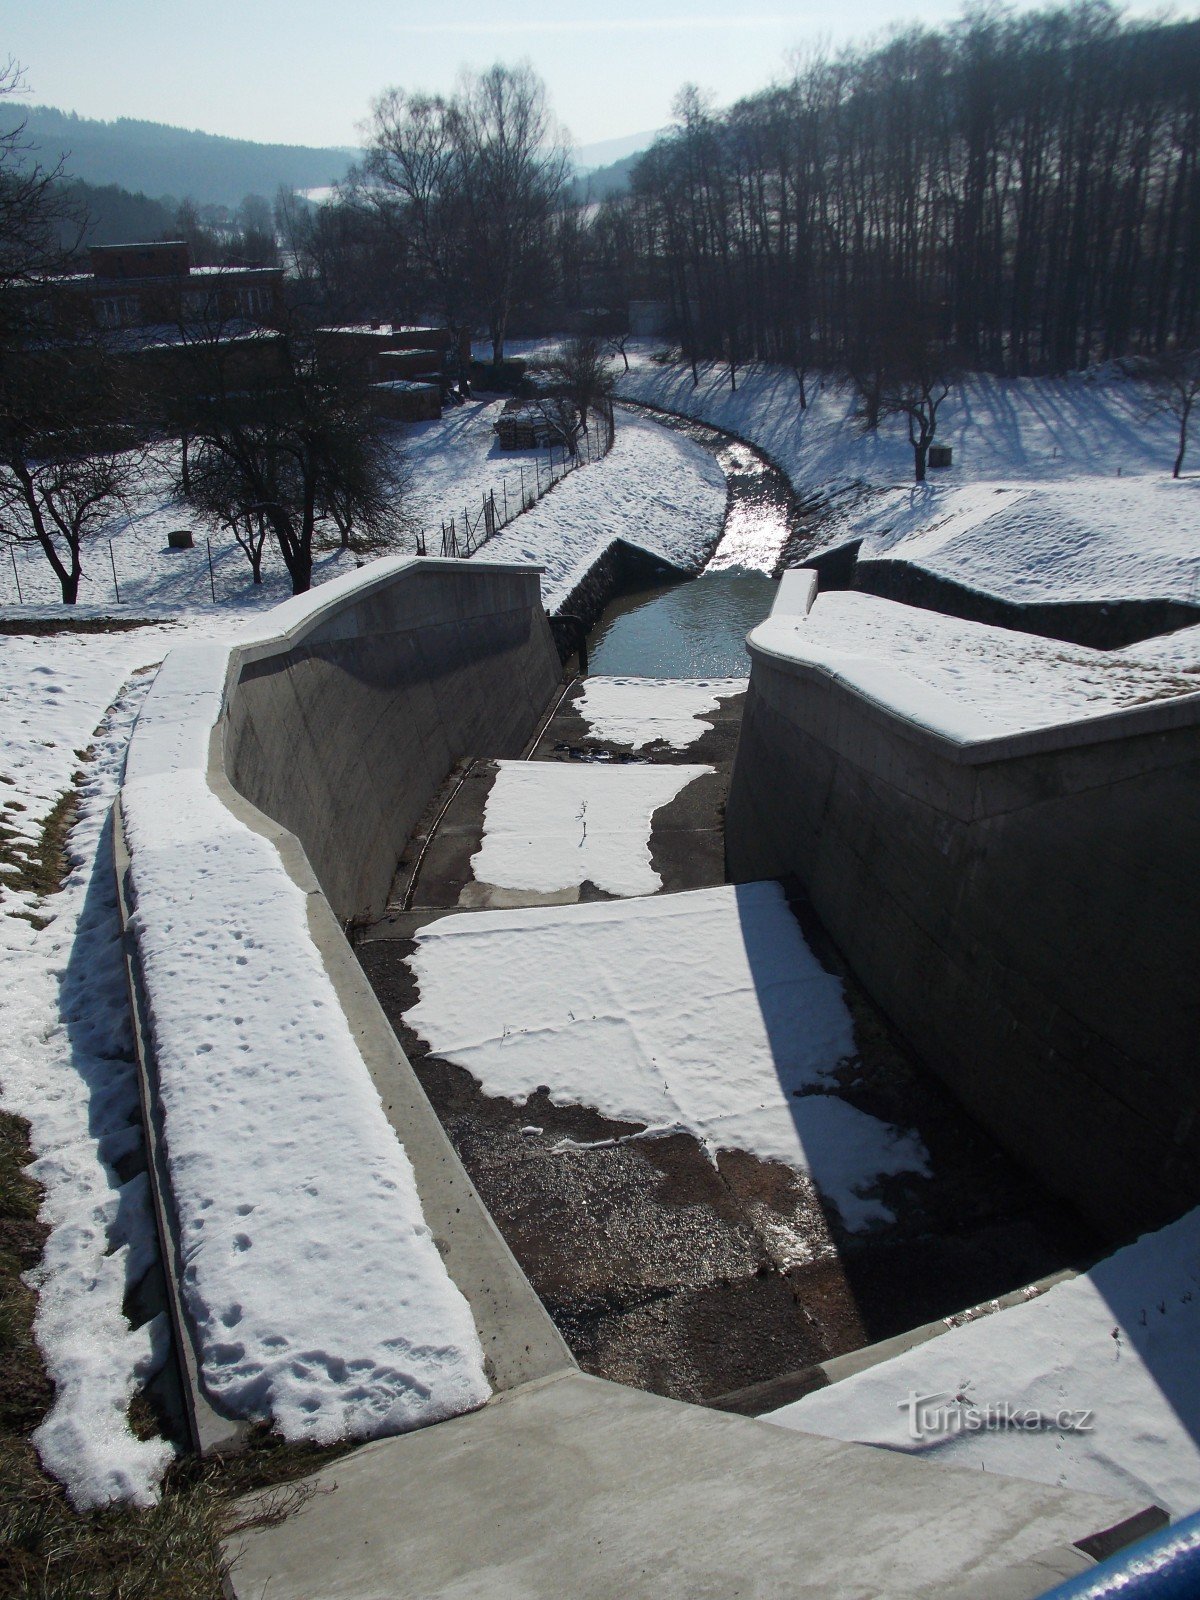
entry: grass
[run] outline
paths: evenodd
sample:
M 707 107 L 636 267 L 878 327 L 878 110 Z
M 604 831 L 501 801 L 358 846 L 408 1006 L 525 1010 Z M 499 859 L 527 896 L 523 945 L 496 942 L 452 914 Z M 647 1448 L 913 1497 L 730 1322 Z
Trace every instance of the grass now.
M 37 1217 L 41 1191 L 24 1169 L 31 1158 L 25 1121 L 0 1111 L 0 1595 L 26 1596 L 31 1600 L 223 1600 L 229 1570 L 219 1540 L 246 1527 L 281 1520 L 307 1498 L 308 1488 L 295 1482 L 343 1451 L 290 1445 L 259 1429 L 243 1453 L 209 1461 L 182 1455 L 167 1475 L 159 1505 L 146 1510 L 120 1505 L 85 1513 L 75 1511 L 62 1487 L 43 1472 L 30 1436 L 52 1403 L 53 1392 L 32 1333 L 36 1296 L 22 1279 L 39 1261 L 47 1230 Z M 131 1423 L 142 1436 L 153 1425 L 151 1409 L 139 1398 L 132 1409 Z M 262 1491 L 250 1518 L 235 1504 L 239 1496 Z
M 77 816 L 77 793 L 72 790 L 61 795 L 43 823 L 35 841 L 13 829 L 3 817 L 26 809 L 22 804 L 11 800 L 0 802 L 0 869 L 4 869 L 0 884 L 5 889 L 31 894 L 43 900 L 61 887 L 68 870 L 67 841 Z M 39 928 L 46 925 L 46 920 L 31 912 L 15 912 Z

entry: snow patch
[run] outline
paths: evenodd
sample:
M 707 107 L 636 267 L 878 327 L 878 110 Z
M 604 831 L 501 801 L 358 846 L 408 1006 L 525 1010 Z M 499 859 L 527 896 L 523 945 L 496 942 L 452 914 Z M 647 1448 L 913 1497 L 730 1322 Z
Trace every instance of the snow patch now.
M 1155 1502 L 1178 1516 L 1200 1505 L 1200 1392 L 1195 1381 L 1195 1353 L 1200 1340 L 1200 1214 L 1198 1210 L 1102 1260 L 1084 1276 L 1056 1286 L 1037 1298 L 956 1328 L 914 1349 L 806 1397 L 760 1419 L 807 1432 L 913 1453 L 936 1465 L 980 1469 L 1076 1490 Z M 1057 1419 L 1064 1411 L 1091 1413 L 1088 1431 L 1055 1426 L 968 1431 L 953 1424 L 910 1438 L 908 1396 L 931 1396 L 959 1416 L 958 1396 L 979 1409 L 1008 1407 Z
M 686 1128 L 713 1154 L 722 1149 L 743 1150 L 810 1175 L 852 1230 L 892 1217 L 886 1206 L 869 1192 L 882 1174 L 927 1170 L 925 1152 L 916 1137 L 855 1109 L 828 1089 L 837 1064 L 856 1053 L 853 1030 L 839 981 L 822 969 L 808 948 L 777 884 L 762 883 L 620 902 L 452 915 L 421 929 L 410 961 L 421 995 L 406 1019 L 437 1054 L 469 1070 L 488 1094 L 520 1101 L 544 1084 L 556 1103 L 592 1105 L 606 1116 L 660 1130 Z
M 676 765 L 610 767 L 576 762 L 501 762 L 486 802 L 483 840 L 470 865 L 477 881 L 501 887 L 550 892 L 590 882 L 613 895 L 654 894 L 663 882 L 651 865 L 650 834 L 655 811 L 671 802 L 687 785 L 714 769 L 708 767 Z
M 707 679 L 660 679 L 617 676 L 597 676 L 586 678 L 584 690 L 574 707 L 589 724 L 593 735 L 598 739 L 638 750 L 660 743 L 674 750 L 684 750 L 709 730 L 707 715 L 718 708 L 720 700 L 746 692 L 748 680 L 739 678 Z

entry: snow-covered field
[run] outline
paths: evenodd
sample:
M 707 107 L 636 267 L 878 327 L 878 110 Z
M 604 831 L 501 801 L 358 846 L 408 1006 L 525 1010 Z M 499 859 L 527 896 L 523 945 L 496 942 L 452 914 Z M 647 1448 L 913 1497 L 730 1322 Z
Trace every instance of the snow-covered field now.
M 973 374 L 951 393 L 939 414 L 937 439 L 954 447 L 953 468 L 931 473 L 924 489 L 912 484 L 912 456 L 903 419 L 884 419 L 876 433 L 864 433 L 854 420 L 855 398 L 849 387 L 827 379 L 812 386 L 810 406 L 800 411 L 796 378 L 788 369 L 763 365 L 740 369 L 734 393 L 725 366 L 703 363 L 696 388 L 687 365 L 655 363 L 649 342 L 630 354 L 631 371 L 620 376 L 618 392 L 732 430 L 764 450 L 785 470 L 800 494 L 828 497 L 832 513 L 820 531 L 828 546 L 865 538 L 864 554 L 911 560 L 957 582 L 1016 602 L 1167 597 L 1200 605 L 1200 481 L 1194 473 L 1176 485 L 1169 478 L 1177 430 L 1172 418 L 1149 415 L 1143 388 L 1114 372 L 1045 379 L 1005 379 Z
M 745 692 L 747 679 L 666 679 L 593 676 L 586 679 L 584 690 L 574 707 L 588 723 L 593 737 L 618 745 L 629 745 L 635 753 L 657 743 L 678 751 L 688 748 L 709 728 L 705 715 L 716 710 L 721 699 Z
M 672 801 L 687 785 L 714 769 L 702 766 L 672 765 L 605 766 L 583 763 L 501 761 L 486 802 L 483 840 L 470 865 L 477 882 L 506 888 L 550 893 L 590 882 L 612 895 L 651 895 L 663 886 L 651 863 L 650 836 L 654 811 Z
M 926 1170 L 925 1152 L 915 1136 L 855 1109 L 831 1090 L 830 1075 L 857 1048 L 839 980 L 823 970 L 808 948 L 778 885 L 764 883 L 624 901 L 447 916 L 420 930 L 410 962 L 421 996 L 405 1019 L 437 1053 L 470 1071 L 487 1094 L 522 1100 L 543 1084 L 557 1103 L 591 1105 L 610 1118 L 641 1124 L 650 1134 L 682 1130 L 694 1134 L 712 1155 L 724 1148 L 746 1151 L 810 1175 L 852 1230 L 892 1216 L 871 1188 L 882 1174 Z
M 1200 1506 L 1200 1386 L 1196 1380 L 1196 1353 L 1200 1345 L 1200 1212 L 1195 1212 L 1107 1258 L 1086 1274 L 1021 1305 L 975 1320 L 768 1415 L 764 1420 L 806 1431 L 912 1453 L 934 1464 L 999 1473 L 1090 1492 L 1146 1499 L 1179 1516 Z M 1056 1425 L 1066 1412 L 1087 1415 L 1087 1427 Z M 1015 1411 L 1042 1419 L 1024 1426 L 1010 1419 Z M 925 1402 L 915 1415 L 913 1401 Z
M 1161 665 L 1145 655 L 1145 645 L 1122 651 L 1104 652 L 972 623 L 850 591 L 820 594 L 807 616 L 773 615 L 753 630 L 752 641 L 770 652 L 824 667 L 861 692 L 921 724 L 956 740 L 979 740 L 1095 716 L 1151 701 L 1200 693 L 1200 662 L 1183 671 L 1170 662 Z

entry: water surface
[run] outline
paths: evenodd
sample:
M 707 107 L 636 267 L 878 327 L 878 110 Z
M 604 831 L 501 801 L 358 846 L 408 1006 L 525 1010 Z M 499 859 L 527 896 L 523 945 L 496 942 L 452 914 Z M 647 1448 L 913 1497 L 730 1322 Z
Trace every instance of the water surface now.
M 728 567 L 621 596 L 606 607 L 589 640 L 590 673 L 664 677 L 748 676 L 749 659 L 744 635 L 767 615 L 773 603 L 778 583 L 763 572 Z

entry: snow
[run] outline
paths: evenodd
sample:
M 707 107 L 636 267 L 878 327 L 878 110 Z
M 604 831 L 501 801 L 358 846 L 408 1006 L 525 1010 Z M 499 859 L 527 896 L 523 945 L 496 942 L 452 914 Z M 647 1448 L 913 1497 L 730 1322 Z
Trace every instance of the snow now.
M 108 818 L 131 726 L 150 681 L 146 672 L 186 630 L 167 625 L 123 632 L 0 637 L 5 682 L 0 701 L 6 826 L 16 835 L 14 854 L 35 850 L 43 825 L 60 796 L 77 788 L 77 818 L 68 840 L 69 873 L 63 889 L 45 898 L 0 879 L 0 977 L 7 995 L 5 1031 L 0 1039 L 0 1094 L 6 1109 L 28 1119 L 34 1160 L 28 1172 L 44 1187 L 40 1217 L 52 1230 L 32 1280 L 38 1289 L 35 1335 L 56 1391 L 53 1407 L 33 1437 L 44 1465 L 65 1484 L 80 1510 L 120 1499 L 151 1504 L 172 1451 L 161 1439 L 138 1440 L 127 1426 L 128 1403 L 165 1358 L 169 1334 L 162 1316 L 131 1330 L 122 1305 L 157 1256 L 157 1236 L 145 1175 L 134 1170 L 141 1147 L 140 1114 Z M 229 618 L 205 618 L 208 627 L 229 629 Z
M 1155 700 L 1200 693 L 1198 678 L 1125 651 L 1103 652 L 965 621 L 853 592 L 821 593 L 807 616 L 773 615 L 751 633 L 752 644 L 774 654 L 825 668 L 843 682 L 894 711 L 954 740 L 970 742 L 1102 715 Z
M 183 1291 L 197 1330 L 203 1384 L 234 1415 L 270 1418 L 287 1439 L 363 1438 L 427 1423 L 479 1406 L 490 1394 L 470 1307 L 451 1280 L 423 1217 L 410 1162 L 389 1124 L 334 988 L 308 932 L 306 901 L 270 843 L 234 818 L 206 785 L 207 735 L 219 712 L 227 652 L 202 644 L 174 651 L 160 673 L 131 746 L 122 796 L 136 906 L 132 923 L 152 1016 L 157 1079 L 184 1260 Z M 309 617 L 337 595 L 337 586 L 282 606 L 271 620 L 275 632 Z
M 585 679 L 584 691 L 573 707 L 588 722 L 593 738 L 634 749 L 635 753 L 657 743 L 681 751 L 697 741 L 711 726 L 705 719 L 723 699 L 744 693 L 749 680 L 733 678 L 697 679 L 664 679 L 598 675 Z
M 1022 1304 L 961 1325 L 935 1339 L 767 1415 L 763 1421 L 914 1454 L 936 1465 L 984 1470 L 1072 1489 L 1151 1501 L 1179 1516 L 1200 1504 L 1200 1394 L 1195 1381 L 1196 1350 L 1200 1344 L 1200 1210 L 1104 1259 L 1089 1272 Z M 1056 1428 L 968 1428 L 954 1424 L 911 1439 L 906 1401 L 911 1394 L 937 1397 L 955 1413 L 959 1395 L 978 1408 L 1010 1406 L 1056 1418 L 1064 1411 L 1093 1413 L 1091 1431 Z
M 1129 599 L 1171 598 L 1200 606 L 1200 478 L 1155 477 L 1083 480 L 1045 485 L 972 484 L 961 488 L 930 484 L 883 491 L 871 498 L 863 514 L 849 516 L 843 526 L 846 537 L 863 539 L 859 560 L 903 559 L 947 579 L 1019 603 L 1084 601 L 1095 598 L 1099 584 L 1104 594 Z
M 71 697 L 46 702 L 50 668 L 43 662 L 30 683 L 45 732 L 58 736 L 36 750 L 19 737 L 5 775 L 19 774 L 17 792 L 29 796 L 33 816 L 46 809 L 64 753 L 73 762 L 72 742 L 94 746 L 79 788 L 78 816 L 68 841 L 69 875 L 62 890 L 41 902 L 6 891 L 0 970 L 7 998 L 5 1027 L 0 1043 L 0 1089 L 6 1109 L 28 1119 L 35 1160 L 26 1170 L 45 1191 L 39 1217 L 51 1228 L 41 1260 L 29 1279 L 38 1291 L 34 1332 L 55 1390 L 54 1404 L 32 1437 L 45 1467 L 64 1483 L 80 1511 L 121 1499 L 151 1505 L 174 1451 L 163 1439 L 138 1440 L 126 1419 L 132 1396 L 160 1366 L 169 1348 L 169 1331 L 163 1314 L 132 1330 L 122 1303 L 158 1256 L 155 1225 L 144 1171 L 121 1179 L 118 1171 L 141 1147 L 140 1117 L 108 817 L 128 733 L 147 680 L 121 696 L 94 736 L 93 705 L 112 696 L 111 680 L 102 667 L 81 681 L 68 669 Z M 20 718 L 24 674 L 10 681 L 3 708 L 6 731 Z M 50 919 L 40 931 L 18 917 L 22 912 Z
M 552 892 L 589 882 L 613 895 L 651 895 L 662 887 L 662 879 L 651 865 L 650 836 L 654 813 L 674 799 L 691 783 L 714 769 L 703 766 L 669 765 L 616 767 L 574 762 L 501 762 L 486 802 L 482 844 L 470 863 L 476 881 L 502 887 Z
M 543 602 L 551 612 L 559 609 L 602 554 L 617 540 L 625 541 L 684 571 L 698 571 L 719 539 L 726 502 L 724 473 L 707 450 L 684 436 L 638 416 L 620 416 L 613 449 L 606 457 L 569 474 L 546 497 L 487 544 L 481 558 L 536 562 L 547 568 L 542 581 Z
M 807 946 L 777 884 L 761 883 L 625 901 L 451 915 L 420 930 L 410 962 L 421 996 L 405 1018 L 437 1054 L 467 1069 L 490 1095 L 521 1101 L 544 1084 L 556 1103 L 591 1105 L 606 1116 L 657 1131 L 687 1130 L 709 1150 L 739 1149 L 810 1175 L 852 1230 L 892 1216 L 870 1189 L 882 1174 L 926 1170 L 926 1156 L 916 1137 L 855 1109 L 830 1090 L 837 1064 L 855 1054 L 854 1033 L 839 981 L 823 970 Z
M 959 583 L 1017 602 L 1166 597 L 1200 605 L 1200 548 L 1196 476 L 1173 483 L 1168 475 L 1177 444 L 1173 419 L 1149 415 L 1144 389 L 1114 372 L 1016 380 L 973 374 L 954 389 L 939 413 L 937 442 L 953 444 L 955 465 L 946 473 L 933 472 L 924 489 L 912 484 L 912 455 L 902 418 L 884 419 L 876 433 L 865 433 L 856 422 L 852 388 L 829 377 L 810 383 L 810 405 L 801 412 L 796 378 L 788 368 L 759 364 L 739 369 L 735 393 L 723 363 L 701 363 L 699 386 L 693 386 L 690 366 L 652 361 L 653 343 L 630 347 L 631 371 L 619 374 L 618 393 L 730 430 L 763 450 L 785 471 L 801 496 L 823 496 L 832 512 L 819 530 L 819 543 L 830 546 L 864 538 L 864 555 L 912 561 Z

